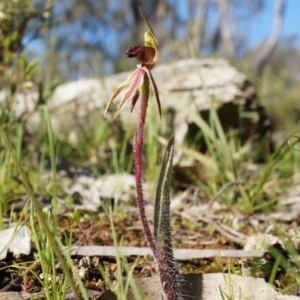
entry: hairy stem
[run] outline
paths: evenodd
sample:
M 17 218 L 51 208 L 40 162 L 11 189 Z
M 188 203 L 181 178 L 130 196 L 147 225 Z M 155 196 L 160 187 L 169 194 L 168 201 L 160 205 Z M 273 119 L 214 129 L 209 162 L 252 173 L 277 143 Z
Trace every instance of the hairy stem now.
M 144 127 L 149 96 L 149 80 L 147 74 L 145 74 L 143 83 L 141 89 L 141 96 L 139 110 L 138 115 L 138 119 L 137 130 L 134 137 L 133 146 L 134 157 L 135 173 L 136 187 L 137 203 L 142 224 L 145 235 L 149 246 L 152 250 L 156 258 L 156 243 L 153 235 L 150 229 L 149 223 L 146 215 L 145 208 L 143 193 L 142 178 L 143 180 L 143 149 L 144 131 Z

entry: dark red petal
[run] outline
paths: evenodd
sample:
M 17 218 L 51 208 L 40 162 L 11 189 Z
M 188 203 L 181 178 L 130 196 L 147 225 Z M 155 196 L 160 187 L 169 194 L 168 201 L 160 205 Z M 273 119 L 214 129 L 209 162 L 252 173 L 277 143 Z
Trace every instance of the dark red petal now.
M 146 46 L 133 46 L 131 47 L 126 51 L 126 55 L 130 58 L 136 57 L 139 51 L 142 51 L 140 50 Z
M 137 57 L 138 60 L 142 65 L 147 67 L 148 68 L 152 66 L 153 65 L 153 61 L 154 59 L 156 54 L 156 50 L 152 47 L 146 46 L 132 46 L 126 51 L 126 55 L 130 58 Z
M 144 65 L 150 64 L 152 63 L 156 53 L 156 50 L 154 48 L 150 47 L 144 46 L 144 48 L 139 51 L 138 51 L 137 55 L 137 59 Z

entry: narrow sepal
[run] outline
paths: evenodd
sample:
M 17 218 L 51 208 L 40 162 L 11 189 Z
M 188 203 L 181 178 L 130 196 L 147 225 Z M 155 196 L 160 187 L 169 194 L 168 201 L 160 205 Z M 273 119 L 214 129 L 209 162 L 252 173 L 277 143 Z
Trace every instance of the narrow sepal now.
M 157 104 L 160 117 L 161 119 L 162 117 L 161 106 L 159 94 L 158 89 L 156 85 L 155 81 L 150 70 L 147 69 L 147 72 L 148 76 L 150 79 L 153 89 L 155 97 L 155 99 Z
M 157 52 L 158 50 L 158 44 L 154 33 L 152 28 L 150 24 L 144 15 L 140 7 L 140 13 L 143 19 L 146 24 L 147 30 L 145 33 L 144 40 L 145 38 L 145 45 L 151 47 L 153 47 Z
M 150 24 L 146 18 L 143 14 L 143 13 L 140 7 L 140 13 L 143 19 L 146 24 L 146 27 L 147 29 L 144 35 L 144 45 L 148 47 L 149 48 L 153 48 L 154 51 L 148 54 L 148 58 L 150 55 L 154 58 L 151 60 L 149 60 L 141 65 L 146 66 L 148 69 L 152 69 L 155 65 L 158 60 L 159 54 L 159 50 L 157 41 L 154 33 L 152 28 Z
M 124 88 L 130 81 L 136 73 L 137 73 L 138 69 L 134 71 L 122 84 L 117 87 L 110 99 L 106 107 L 104 115 L 106 115 L 109 107 L 110 105 L 114 100 L 120 93 Z
M 136 92 L 140 87 L 143 81 L 144 73 L 145 75 L 145 70 L 141 68 L 139 68 L 134 72 L 135 74 L 135 76 L 132 82 L 129 87 L 126 91 L 124 96 L 116 112 L 113 117 L 113 120 L 117 117 L 120 112 L 128 100 L 129 100 L 134 96 Z

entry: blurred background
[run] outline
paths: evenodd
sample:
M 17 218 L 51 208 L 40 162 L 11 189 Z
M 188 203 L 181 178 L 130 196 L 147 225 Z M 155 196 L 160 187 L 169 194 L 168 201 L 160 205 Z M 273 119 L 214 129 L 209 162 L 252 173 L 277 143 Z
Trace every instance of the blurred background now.
M 174 165 L 174 190 L 176 195 L 171 208 L 177 213 L 171 224 L 178 237 L 176 247 L 241 248 L 245 240 L 244 235 L 250 236 L 259 232 L 275 234 L 284 239 L 287 251 L 276 250 L 274 258 L 258 267 L 261 261 L 253 261 L 253 274 L 265 277 L 267 282 L 276 282 L 276 289 L 299 288 L 299 264 L 294 263 L 299 255 L 300 147 L 299 141 L 300 109 L 300 0 L 0 0 L 0 230 L 13 221 L 26 223 L 29 215 L 32 232 L 36 232 L 41 223 L 35 223 L 35 209 L 30 208 L 33 190 L 54 232 L 68 244 L 87 245 L 91 244 L 112 245 L 109 208 L 114 207 L 117 216 L 114 220 L 121 245 L 145 245 L 137 222 L 132 150 L 133 126 L 134 117 L 117 118 L 112 124 L 109 116 L 104 118 L 105 106 L 111 94 L 107 92 L 114 84 L 103 84 L 117 77 L 115 89 L 128 75 L 106 76 L 136 69 L 136 59 L 128 59 L 124 52 L 131 46 L 143 44 L 145 25 L 139 13 L 139 5 L 154 29 L 160 48 L 160 58 L 154 72 L 161 76 L 163 63 L 180 62 L 185 70 L 168 68 L 161 80 L 155 79 L 160 92 L 172 79 L 171 92 L 165 94 L 172 104 L 177 103 L 178 109 L 163 104 L 164 117 L 159 123 L 155 101 L 149 101 L 145 139 L 145 191 L 146 207 L 155 197 L 155 188 L 160 171 L 167 138 L 174 134 L 175 125 L 185 125 L 181 144 L 176 142 L 177 161 Z M 199 89 L 207 100 L 208 88 L 196 81 L 195 89 L 177 87 L 178 82 L 202 78 L 212 80 L 211 92 L 222 86 L 221 78 L 237 103 L 221 107 L 226 120 L 235 121 L 235 128 L 230 121 L 224 131 L 214 101 L 210 101 L 205 113 L 198 110 L 195 99 Z M 199 74 L 184 59 L 220 58 L 230 61 L 223 64 L 231 69 L 229 73 L 221 71 Z M 46 256 L 41 252 L 38 260 L 52 266 L 56 270 L 43 278 L 55 278 L 59 272 L 43 229 L 37 231 L 35 244 L 45 241 Z M 245 268 L 239 260 L 225 268 L 223 261 L 207 261 L 214 269 L 201 265 L 201 272 L 231 269 L 234 275 L 250 267 L 248 261 Z M 272 124 L 260 136 L 254 127 L 263 123 Z M 246 123 L 250 129 L 249 137 L 240 135 Z M 231 76 L 227 82 L 230 73 L 239 73 L 243 79 L 237 81 Z M 12 280 L 16 271 L 9 270 L 7 280 Z M 52 290 L 50 298 L 55 293 L 57 285 L 51 283 Z M 183 102 L 183 90 L 190 102 Z M 32 281 L 25 280 L 23 290 Z M 23 276 L 26 261 L 20 268 Z M 26 172 L 26 176 L 19 172 L 21 168 Z M 291 247 L 292 238 L 297 246 Z M 36 125 L 33 130 L 28 121 Z
M 132 69 L 136 64 L 135 60 L 125 59 L 126 48 L 143 43 L 144 25 L 137 8 L 141 6 L 144 13 L 152 25 L 161 49 L 160 64 L 185 58 L 222 57 L 229 59 L 238 69 L 246 73 L 257 89 L 260 99 L 279 125 L 291 130 L 298 122 L 300 111 L 298 103 L 300 91 L 300 57 L 299 46 L 300 23 L 297 19 L 300 14 L 300 2 L 293 0 L 153 0 L 146 1 L 138 0 L 61 0 L 2 0 L 0 4 L 0 75 L 9 68 L 11 75 L 9 81 L 19 76 L 22 63 L 17 63 L 15 58 L 24 55 L 23 65 L 30 62 L 35 65 L 34 80 L 48 87 L 57 84 L 82 78 L 98 77 Z M 8 83 L 3 75 L 0 81 L 0 89 Z

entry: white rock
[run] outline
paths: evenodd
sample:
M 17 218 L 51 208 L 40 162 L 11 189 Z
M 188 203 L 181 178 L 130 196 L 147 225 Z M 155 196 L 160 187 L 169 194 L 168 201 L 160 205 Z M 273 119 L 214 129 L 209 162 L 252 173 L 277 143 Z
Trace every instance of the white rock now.
M 18 227 L 12 227 L 2 231 L 0 231 L 0 260 L 2 260 L 6 258 L 7 254 L 8 251 L 12 253 L 16 258 L 23 254 L 23 255 L 27 255 L 29 254 L 31 250 L 30 237 L 30 233 L 28 228 L 26 225 L 22 225 Z

